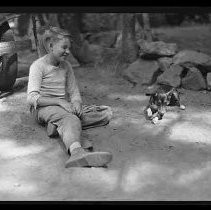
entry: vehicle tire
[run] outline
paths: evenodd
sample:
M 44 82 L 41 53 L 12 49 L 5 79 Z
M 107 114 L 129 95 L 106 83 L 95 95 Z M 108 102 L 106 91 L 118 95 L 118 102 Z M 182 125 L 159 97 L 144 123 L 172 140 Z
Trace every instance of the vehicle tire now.
M 17 77 L 18 65 L 18 58 L 17 53 L 9 53 L 11 54 L 7 54 L 0 56 L 0 91 L 8 91 L 12 90 L 12 89 Z M 13 32 L 10 27 L 7 21 L 6 21 L 0 24 L 0 42 L 6 42 L 15 41 L 14 38 Z M 0 50 L 1 52 L 1 47 Z

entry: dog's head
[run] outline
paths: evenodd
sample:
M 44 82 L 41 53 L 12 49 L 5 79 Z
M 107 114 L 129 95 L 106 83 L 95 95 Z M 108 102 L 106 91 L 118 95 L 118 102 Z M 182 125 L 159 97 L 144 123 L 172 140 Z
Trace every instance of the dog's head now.
M 157 109 L 159 113 L 163 115 L 166 111 L 166 107 L 169 103 L 169 99 L 167 94 L 159 92 L 158 92 L 151 94 L 149 102 L 150 106 L 151 105 Z

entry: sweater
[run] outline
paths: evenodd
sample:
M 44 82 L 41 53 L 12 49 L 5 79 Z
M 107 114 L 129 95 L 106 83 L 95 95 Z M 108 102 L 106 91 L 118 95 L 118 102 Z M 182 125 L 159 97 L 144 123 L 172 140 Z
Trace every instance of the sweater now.
M 27 103 L 35 109 L 37 108 L 37 101 L 40 96 L 47 97 L 54 97 L 62 99 L 66 99 L 68 101 L 72 103 L 76 101 L 82 102 L 76 79 L 71 65 L 68 61 L 61 62 L 59 66 L 55 66 L 51 65 L 46 62 L 46 54 L 44 56 L 34 61 L 30 67 L 29 74 L 29 78 L 27 92 Z

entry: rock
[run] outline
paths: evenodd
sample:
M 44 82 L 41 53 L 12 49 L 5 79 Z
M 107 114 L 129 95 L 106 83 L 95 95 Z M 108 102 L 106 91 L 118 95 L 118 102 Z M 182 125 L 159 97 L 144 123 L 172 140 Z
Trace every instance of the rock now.
M 207 73 L 208 72 L 211 72 L 211 57 L 203 53 L 191 50 L 183 50 L 179 52 L 173 57 L 173 63 L 176 64 L 183 65 L 187 63 L 190 63 L 196 67 L 199 66 L 205 69 Z
M 102 46 L 93 44 L 89 44 L 87 40 L 84 41 L 82 46 L 78 52 L 79 58 L 80 58 L 79 63 L 83 63 L 86 64 L 90 63 L 94 63 L 101 59 L 102 54 L 103 50 Z
M 102 32 L 94 34 L 91 34 L 86 38 L 90 44 L 101 45 L 99 46 L 105 47 L 109 47 L 107 48 L 114 47 L 115 44 L 119 33 L 116 31 L 110 31 L 108 32 Z
M 187 74 L 183 79 L 182 77 L 181 83 L 182 87 L 186 89 L 193 90 L 201 90 L 206 89 L 206 82 L 200 71 L 197 68 L 193 67 L 192 68 L 191 67 L 187 73 Z
M 161 71 L 164 72 L 170 68 L 170 66 L 173 62 L 172 58 L 166 57 L 161 57 L 163 58 L 160 58 L 156 61 L 158 61 L 158 65 L 159 65 Z
M 182 67 L 178 65 L 171 65 L 170 68 L 169 68 L 162 74 L 157 78 L 157 83 L 160 84 L 165 84 L 169 85 L 173 87 L 179 87 L 181 83 L 181 78 L 180 76 L 183 70 L 183 67 Z
M 159 68 L 159 67 L 156 61 L 149 61 L 141 59 L 138 59 L 133 63 L 128 66 L 129 67 L 124 70 L 123 69 L 122 75 L 125 79 L 132 83 L 133 82 L 137 84 L 139 84 L 146 85 L 151 84 L 153 76 L 155 73 Z
M 173 56 L 177 53 L 177 45 L 174 43 L 166 43 L 162 41 L 150 42 L 148 42 L 142 39 L 141 39 L 137 41 L 138 46 L 139 44 L 140 50 L 140 56 L 143 58 L 155 59 L 160 57 Z
M 208 73 L 207 76 L 206 80 L 207 78 L 207 81 L 208 88 L 211 88 L 211 73 Z
M 76 67 L 80 66 L 79 62 L 77 60 L 72 54 L 71 52 L 67 58 L 67 60 L 71 63 L 72 67 Z

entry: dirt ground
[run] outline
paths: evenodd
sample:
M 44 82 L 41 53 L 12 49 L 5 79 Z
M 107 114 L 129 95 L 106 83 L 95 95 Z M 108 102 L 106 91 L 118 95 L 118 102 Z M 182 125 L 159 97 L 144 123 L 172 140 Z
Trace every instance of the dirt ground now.
M 93 141 L 95 150 L 110 151 L 113 155 L 113 159 L 107 168 L 65 168 L 64 164 L 68 157 L 59 138 L 48 138 L 44 128 L 36 124 L 30 115 L 26 102 L 26 87 L 27 81 L 23 82 L 23 88 L 15 91 L 13 95 L 0 99 L 0 201 L 85 201 L 95 200 L 112 201 L 116 200 L 137 201 L 158 201 L 211 200 L 210 184 L 211 162 L 211 92 L 182 90 L 181 100 L 186 106 L 186 110 L 170 109 L 161 121 L 154 125 L 144 119 L 143 110 L 149 99 L 144 93 L 144 88 L 140 86 L 133 88 L 128 82 L 116 77 L 107 70 L 79 67 L 74 69 L 85 104 L 99 104 L 111 106 L 113 113 L 113 118 L 107 126 L 87 130 L 82 132 L 82 138 L 87 138 Z M 162 33 L 169 39 L 175 40 L 176 33 L 169 29 L 161 29 Z M 193 30 L 199 33 L 205 33 L 208 27 L 192 28 L 190 34 L 193 34 Z M 181 33 L 185 33 L 183 29 L 175 29 L 181 32 L 178 40 L 182 39 Z M 208 49 L 208 40 L 201 48 Z M 189 38 L 188 34 L 183 39 L 187 38 L 186 43 Z M 198 35 L 198 39 L 202 37 Z

